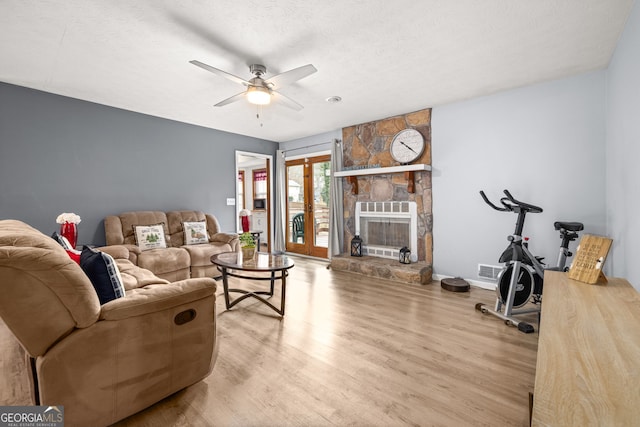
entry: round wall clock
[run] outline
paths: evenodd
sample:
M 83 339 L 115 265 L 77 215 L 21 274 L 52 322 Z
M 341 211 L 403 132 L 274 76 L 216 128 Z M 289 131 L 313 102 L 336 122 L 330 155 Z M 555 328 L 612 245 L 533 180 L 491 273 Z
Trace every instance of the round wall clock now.
M 390 146 L 390 153 L 393 159 L 402 164 L 408 164 L 419 158 L 423 153 L 425 146 L 425 140 L 421 133 L 414 129 L 404 129 L 394 136 Z

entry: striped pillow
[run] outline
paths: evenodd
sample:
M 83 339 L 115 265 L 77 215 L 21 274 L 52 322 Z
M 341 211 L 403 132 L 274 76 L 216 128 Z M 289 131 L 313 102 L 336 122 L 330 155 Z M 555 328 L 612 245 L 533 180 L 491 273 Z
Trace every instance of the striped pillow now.
M 102 305 L 108 302 L 125 296 L 125 291 L 119 270 L 113 258 L 108 254 L 99 251 L 85 245 L 80 257 L 80 266 L 90 280 L 95 289 L 101 304 Z

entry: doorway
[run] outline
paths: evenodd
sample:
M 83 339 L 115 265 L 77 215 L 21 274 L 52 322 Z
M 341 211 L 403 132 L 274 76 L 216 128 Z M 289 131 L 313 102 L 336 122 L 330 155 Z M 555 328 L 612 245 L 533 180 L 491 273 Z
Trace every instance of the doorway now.
M 287 218 L 286 245 L 287 251 L 316 257 L 327 258 L 328 254 L 329 218 L 330 160 L 330 155 L 323 155 L 286 161 L 286 189 L 287 201 L 286 208 Z
M 273 156 L 254 153 L 236 151 L 236 231 L 242 232 L 239 213 L 243 208 L 250 212 L 250 230 L 255 236 L 259 236 L 259 251 L 269 251 L 271 247 L 271 226 L 272 222 L 271 215 L 272 209 L 271 204 L 272 194 L 271 161 Z

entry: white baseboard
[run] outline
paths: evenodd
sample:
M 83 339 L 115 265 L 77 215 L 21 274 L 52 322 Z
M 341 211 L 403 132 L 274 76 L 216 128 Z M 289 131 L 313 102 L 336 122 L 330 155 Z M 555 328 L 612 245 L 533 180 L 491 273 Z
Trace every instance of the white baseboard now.
M 465 280 L 471 285 L 480 288 L 495 291 L 496 287 L 496 283 L 481 281 L 476 280 L 464 279 Z M 438 274 L 435 274 L 431 277 L 435 280 L 440 280 L 453 277 L 453 276 L 442 275 Z

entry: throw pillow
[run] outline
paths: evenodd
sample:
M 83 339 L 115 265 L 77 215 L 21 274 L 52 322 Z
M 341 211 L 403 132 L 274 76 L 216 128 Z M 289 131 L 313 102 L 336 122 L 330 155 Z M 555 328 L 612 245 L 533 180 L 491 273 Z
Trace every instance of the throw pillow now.
M 154 225 L 142 226 L 140 225 L 134 226 L 134 233 L 137 246 L 143 251 L 159 248 L 165 248 L 167 247 L 165 239 L 163 224 L 158 224 Z
M 56 232 L 54 232 L 51 237 L 55 240 L 64 248 L 68 255 L 72 260 L 78 264 L 80 264 L 80 258 L 81 252 L 71 247 L 70 243 L 66 237 L 60 235 Z
M 208 238 L 206 226 L 206 221 L 202 221 L 200 222 L 183 222 L 183 225 L 185 245 L 208 243 L 209 239 Z
M 121 298 L 125 296 L 125 291 L 119 270 L 113 258 L 108 254 L 99 251 L 85 245 L 80 257 L 80 266 L 90 280 L 95 289 L 101 305 L 115 299 Z
M 73 250 L 66 250 L 67 253 L 70 258 L 79 265 L 80 265 L 81 251 Z
M 56 232 L 52 232 L 54 233 L 50 236 L 55 240 L 66 250 L 74 250 L 67 238 L 61 235 Z

